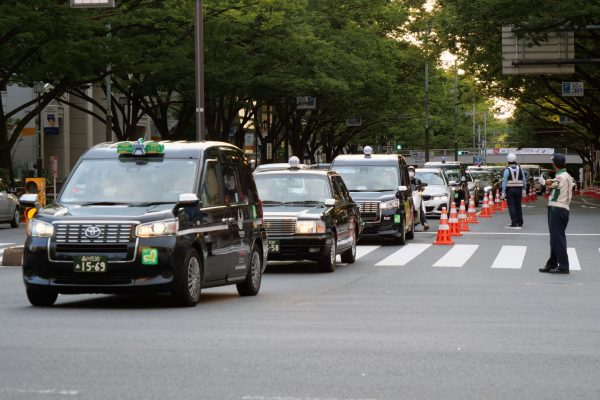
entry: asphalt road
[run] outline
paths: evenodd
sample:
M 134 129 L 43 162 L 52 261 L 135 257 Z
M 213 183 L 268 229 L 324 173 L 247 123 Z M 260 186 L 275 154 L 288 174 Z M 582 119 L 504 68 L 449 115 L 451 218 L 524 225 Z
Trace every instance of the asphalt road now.
M 271 264 L 257 298 L 239 298 L 234 287 L 204 290 L 200 304 L 192 309 L 174 308 L 168 296 L 139 299 L 116 296 L 60 296 L 56 307 L 44 309 L 28 306 L 18 268 L 0 268 L 0 399 L 241 399 L 245 400 L 476 399 L 600 399 L 600 207 L 577 198 L 568 229 L 572 268 L 580 266 L 568 276 L 540 274 L 536 268 L 543 266 L 549 252 L 544 200 L 525 210 L 525 228 L 520 231 L 506 230 L 506 213 L 484 221 L 456 241 L 456 246 L 431 246 L 435 233 L 421 233 L 406 247 L 368 242 L 359 247 L 361 257 L 354 265 L 340 265 L 334 274 L 319 274 L 311 263 Z M 22 243 L 22 232 L 0 228 L 0 243 Z

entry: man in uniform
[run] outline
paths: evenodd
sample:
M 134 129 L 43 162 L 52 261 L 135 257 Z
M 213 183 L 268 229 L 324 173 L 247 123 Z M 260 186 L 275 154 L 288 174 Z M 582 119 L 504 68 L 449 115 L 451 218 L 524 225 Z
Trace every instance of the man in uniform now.
M 506 198 L 508 203 L 509 212 L 511 220 L 511 225 L 507 228 L 521 229 L 523 224 L 522 209 L 522 197 L 525 196 L 526 186 L 526 174 L 516 162 L 516 155 L 512 153 L 507 156 L 508 165 L 503 174 L 502 185 L 502 199 Z
M 546 180 L 541 175 L 539 182 L 551 190 L 548 205 L 548 224 L 550 236 L 550 241 L 551 253 L 545 267 L 539 269 L 540 272 L 560 274 L 569 274 L 569 264 L 565 231 L 569 220 L 569 210 L 574 184 L 574 180 L 568 173 L 565 168 L 566 162 L 564 155 L 557 153 L 552 157 L 553 168 L 556 171 L 555 178 Z
M 420 196 L 420 192 L 424 191 L 424 187 L 421 180 L 417 178 L 415 174 L 415 170 L 414 166 L 409 166 L 408 169 L 412 192 Z M 420 205 L 420 209 L 419 213 L 420 221 L 424 231 L 429 230 L 429 226 L 427 223 L 425 206 L 423 201 L 421 198 Z

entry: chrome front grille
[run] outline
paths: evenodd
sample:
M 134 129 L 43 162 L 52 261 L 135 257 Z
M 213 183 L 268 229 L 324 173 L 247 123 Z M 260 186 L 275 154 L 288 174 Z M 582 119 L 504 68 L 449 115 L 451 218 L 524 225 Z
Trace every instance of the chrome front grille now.
M 296 224 L 296 219 L 290 219 L 292 218 L 284 219 L 269 219 L 265 218 L 264 222 L 266 230 L 268 235 L 273 236 L 291 236 L 295 234 Z
M 107 223 L 75 223 L 69 224 L 65 223 L 55 224 L 55 242 L 58 244 L 126 244 L 131 241 L 133 232 L 133 224 Z M 90 237 L 86 235 L 85 230 L 92 227 L 99 228 L 100 232 L 97 237 Z
M 379 210 L 380 202 L 357 202 L 361 216 L 365 221 L 379 221 Z

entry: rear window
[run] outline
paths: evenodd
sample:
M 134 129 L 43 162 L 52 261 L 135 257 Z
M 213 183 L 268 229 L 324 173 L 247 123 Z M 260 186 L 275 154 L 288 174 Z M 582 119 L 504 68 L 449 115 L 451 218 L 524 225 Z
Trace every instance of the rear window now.
M 357 165 L 353 166 L 347 165 L 336 166 L 334 165 L 332 169 L 341 175 L 349 191 L 359 192 L 396 191 L 400 183 L 399 173 L 398 168 L 390 165 Z

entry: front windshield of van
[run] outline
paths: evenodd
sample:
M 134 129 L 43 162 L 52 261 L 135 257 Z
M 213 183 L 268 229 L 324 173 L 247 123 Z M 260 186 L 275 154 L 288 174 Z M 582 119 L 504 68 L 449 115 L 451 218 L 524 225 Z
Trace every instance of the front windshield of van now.
M 177 203 L 180 194 L 193 192 L 196 179 L 197 160 L 180 159 L 122 158 L 120 159 L 85 159 L 77 166 L 62 192 L 59 202 L 66 204 L 71 203 L 79 204 L 94 203 L 118 204 L 147 203 Z
M 341 175 L 349 191 L 360 192 L 374 192 L 397 191 L 399 184 L 398 169 L 393 166 L 377 165 L 358 165 L 354 166 L 345 165 L 341 166 L 335 166 L 333 169 Z

